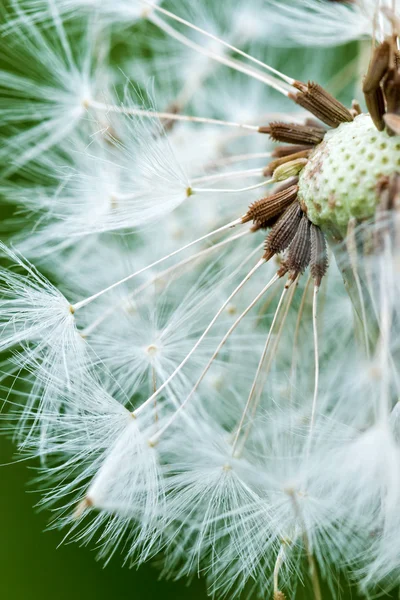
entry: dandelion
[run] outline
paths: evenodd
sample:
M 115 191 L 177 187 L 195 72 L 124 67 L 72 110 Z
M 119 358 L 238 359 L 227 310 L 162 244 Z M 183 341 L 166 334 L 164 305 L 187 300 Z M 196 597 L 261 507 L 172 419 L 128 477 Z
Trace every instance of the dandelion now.
M 304 580 L 313 598 L 320 600 L 326 584 L 335 598 L 338 570 L 364 593 L 399 583 L 398 558 L 399 449 L 398 444 L 398 211 L 400 178 L 398 32 L 397 3 L 360 3 L 298 2 L 288 5 L 254 2 L 239 11 L 244 27 L 226 9 L 181 9 L 159 3 L 31 2 L 15 3 L 10 28 L 26 28 L 36 45 L 56 36 L 60 58 L 78 75 L 71 86 L 63 66 L 62 93 L 33 127 L 11 135 L 10 147 L 21 140 L 21 155 L 5 173 L 18 172 L 27 183 L 3 183 L 9 201 L 36 217 L 35 226 L 14 236 L 14 244 L 60 283 L 57 289 L 26 260 L 3 245 L 1 250 L 27 274 L 23 277 L 6 268 L 1 271 L 3 350 L 18 349 L 4 366 L 16 380 L 8 395 L 12 418 L 18 418 L 21 451 L 41 459 L 41 478 L 47 483 L 43 504 L 51 504 L 58 517 L 54 526 L 68 526 L 68 536 L 85 543 L 94 540 L 105 560 L 121 549 L 124 559 L 134 565 L 162 552 L 165 576 L 184 577 L 202 573 L 215 597 L 242 593 L 279 600 L 292 596 Z M 362 86 L 367 112 L 357 102 L 343 104 L 318 82 L 289 76 L 263 60 L 263 41 L 255 16 L 261 11 L 275 35 L 294 37 L 291 19 L 307 18 L 312 30 L 326 14 L 347 20 L 340 40 L 373 36 L 370 62 Z M 112 71 L 107 30 L 129 26 L 151 55 L 132 58 L 133 87 Z M 75 36 L 82 29 L 74 21 L 83 13 L 86 68 L 73 61 L 66 30 Z M 102 38 L 105 87 L 101 89 L 91 70 L 91 53 Z M 156 75 L 157 109 L 142 72 Z M 321 34 L 328 40 L 338 26 L 331 19 Z M 182 69 L 170 85 L 167 67 L 177 69 L 182 61 Z M 166 54 L 157 63 L 157 52 L 165 46 Z M 246 94 L 258 90 L 244 108 Z M 63 112 L 64 100 L 75 116 Z M 83 95 L 82 73 L 88 86 Z

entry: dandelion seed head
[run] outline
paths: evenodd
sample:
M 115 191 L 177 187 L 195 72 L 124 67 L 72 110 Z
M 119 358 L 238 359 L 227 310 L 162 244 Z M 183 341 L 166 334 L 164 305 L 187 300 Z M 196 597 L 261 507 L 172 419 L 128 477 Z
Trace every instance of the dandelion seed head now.
M 381 179 L 397 172 L 400 168 L 400 145 L 397 137 L 390 137 L 385 131 L 381 132 L 377 131 L 369 115 L 358 115 L 352 123 L 343 123 L 337 128 L 327 133 L 322 143 L 317 146 L 299 178 L 299 199 L 304 205 L 308 218 L 317 225 L 329 231 L 337 232 L 344 238 L 349 221 L 353 218 L 363 221 L 372 217 L 380 200 L 378 183 Z
M 86 0 L 15 0 L 11 29 L 30 35 L 26 53 L 48 68 L 46 78 L 38 71 L 17 80 L 1 73 L 7 88 L 21 93 L 21 107 L 4 115 L 10 125 L 27 112 L 26 98 L 36 105 L 35 126 L 20 136 L 12 129 L 10 147 L 25 143 L 16 168 L 29 166 L 20 176 L 50 177 L 36 185 L 9 182 L 1 188 L 22 212 L 17 224 L 32 215 L 14 241 L 59 282 L 60 291 L 17 254 L 0 247 L 23 272 L 0 270 L 0 349 L 11 350 L 11 420 L 20 418 L 19 437 L 24 454 L 41 459 L 39 479 L 47 486 L 42 503 L 53 507 L 72 539 L 85 543 L 95 540 L 101 558 L 109 558 L 119 550 L 131 565 L 163 553 L 167 576 L 204 575 L 214 598 L 246 592 L 249 597 L 294 598 L 297 582 L 307 579 L 316 599 L 321 598 L 319 576 L 337 593 L 335 569 L 344 567 L 367 588 L 398 578 L 400 488 L 398 334 L 399 153 L 399 78 L 395 37 L 382 38 L 392 27 L 391 16 L 374 2 L 278 1 L 255 0 L 238 8 L 234 2 L 185 4 Z M 288 75 L 274 69 L 292 55 L 265 45 L 265 39 L 295 42 L 312 37 L 318 45 L 373 35 L 376 41 L 363 89 L 370 116 L 357 105 L 342 104 L 319 84 L 292 79 L 293 63 L 288 63 Z M 328 80 L 327 61 L 310 48 L 304 69 L 318 68 Z M 121 42 L 126 59 L 119 71 L 114 66 L 114 38 Z M 344 86 L 354 75 L 352 62 L 335 83 Z M 94 68 L 93 55 L 98 53 L 101 69 Z

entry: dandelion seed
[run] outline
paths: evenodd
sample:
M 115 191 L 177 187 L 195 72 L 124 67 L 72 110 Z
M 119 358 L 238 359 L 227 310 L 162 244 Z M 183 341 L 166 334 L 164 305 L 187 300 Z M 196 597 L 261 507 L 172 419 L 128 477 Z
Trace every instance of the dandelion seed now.
M 48 27 L 46 33 L 37 25 L 34 12 L 30 13 L 23 10 L 18 2 L 13 3 L 15 10 L 16 18 L 6 30 L 7 43 L 3 47 L 3 68 L 0 74 L 4 106 L 1 112 L 1 125 L 9 127 L 11 132 L 1 152 L 1 158 L 4 164 L 3 171 L 9 175 L 32 161 L 44 162 L 49 151 L 68 139 L 80 124 L 87 134 L 90 130 L 86 119 L 88 102 L 97 91 L 101 81 L 104 95 L 105 74 L 101 65 L 96 66 L 92 54 L 93 47 L 92 32 L 89 26 L 79 41 L 79 48 L 73 48 L 72 40 L 66 31 L 54 3 L 46 0 L 49 18 Z M 28 121 L 32 124 L 28 129 L 21 128 L 20 124 Z

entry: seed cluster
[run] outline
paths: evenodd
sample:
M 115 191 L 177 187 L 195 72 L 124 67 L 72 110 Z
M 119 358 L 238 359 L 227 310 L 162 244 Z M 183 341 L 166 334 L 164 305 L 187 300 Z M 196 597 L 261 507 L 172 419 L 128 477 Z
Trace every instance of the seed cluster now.
M 286 252 L 283 264 L 292 281 L 309 266 L 315 285 L 319 286 L 328 266 L 325 233 L 340 239 L 345 237 L 349 223 L 355 220 L 360 222 L 375 216 L 378 207 L 386 203 L 386 210 L 394 207 L 393 197 L 397 198 L 400 166 L 400 56 L 397 50 L 397 40 L 394 36 L 385 40 L 375 50 L 362 88 L 371 115 L 361 114 L 358 103 L 353 101 L 352 109 L 348 109 L 316 83 L 295 81 L 293 85 L 298 91 L 289 95 L 293 100 L 320 120 L 310 119 L 303 124 L 274 122 L 258 130 L 262 133 L 268 133 L 273 141 L 285 144 L 276 148 L 273 161 L 265 168 L 264 176 L 272 176 L 277 181 L 288 180 L 271 194 L 250 205 L 243 222 L 253 221 L 255 229 L 271 228 L 266 238 L 264 259 L 268 260 L 276 254 Z M 389 204 L 385 200 L 388 194 L 393 198 Z M 327 129 L 320 121 L 332 129 Z

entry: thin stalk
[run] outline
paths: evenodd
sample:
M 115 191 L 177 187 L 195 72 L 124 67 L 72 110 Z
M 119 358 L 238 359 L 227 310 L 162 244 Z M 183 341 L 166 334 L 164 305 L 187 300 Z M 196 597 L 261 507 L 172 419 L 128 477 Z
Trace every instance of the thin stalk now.
M 71 306 L 71 311 L 74 312 L 87 305 L 101 296 L 122 284 L 132 279 L 138 275 L 174 256 L 197 243 L 201 242 L 211 236 L 226 230 L 242 223 L 242 217 L 239 218 L 193 241 L 165 256 L 123 278 L 91 296 L 72 305 Z
M 250 185 L 244 188 L 191 188 L 191 192 L 198 194 L 204 193 L 208 194 L 212 194 L 216 192 L 223 194 L 232 194 L 232 193 L 236 194 L 240 192 L 248 192 L 251 190 L 255 190 L 266 185 L 270 185 L 275 180 L 271 179 L 266 180 L 268 181 L 263 181 L 254 185 Z
M 254 153 L 233 155 L 214 160 L 205 167 L 207 170 L 210 169 L 222 167 L 236 162 L 240 162 L 249 160 L 253 160 L 265 158 L 271 158 L 272 154 L 271 152 L 262 152 L 258 153 Z
M 205 56 L 213 59 L 220 63 L 248 76 L 258 80 L 279 92 L 285 96 L 289 97 L 290 90 L 286 89 L 285 85 L 271 76 L 267 76 L 241 62 L 216 53 L 197 44 L 176 30 L 160 18 L 153 14 L 149 14 L 148 18 L 150 21 L 171 37 L 181 42 L 181 43 Z
M 148 281 L 144 283 L 136 289 L 129 293 L 119 302 L 108 307 L 99 317 L 80 332 L 83 337 L 87 337 L 112 313 L 123 305 L 126 301 L 131 299 L 141 293 L 147 288 L 152 285 L 158 280 L 197 260 L 205 258 L 207 255 L 229 243 L 251 233 L 251 229 L 246 230 L 198 252 L 192 256 L 185 258 L 178 263 L 158 273 Z
M 355 331 L 357 340 L 366 353 L 368 347 L 374 347 L 379 334 L 379 329 L 378 320 L 375 313 L 370 295 L 365 285 L 366 277 L 360 277 L 357 270 L 358 278 L 355 274 L 349 256 L 348 251 L 342 242 L 338 242 L 336 238 L 330 238 L 329 242 L 342 276 L 345 287 L 353 307 L 355 322 Z M 368 338 L 368 346 L 366 346 L 366 334 Z
M 312 583 L 315 600 L 322 600 L 322 598 L 318 574 L 308 535 L 302 513 L 294 490 L 290 490 L 288 493 L 291 499 L 295 515 L 299 521 L 302 532 L 303 543 L 306 553 L 309 566 L 309 571 Z
M 370 356 L 370 350 L 368 329 L 365 303 L 363 291 L 359 274 L 358 257 L 358 253 L 355 234 L 355 219 L 350 220 L 347 232 L 346 243 L 348 251 L 351 267 L 353 271 L 354 280 L 359 298 L 359 302 L 360 306 L 365 348 L 368 359 Z
M 270 184 L 274 182 L 274 179 L 270 179 L 260 183 L 250 186 L 242 188 L 191 188 L 191 191 L 195 193 L 237 193 L 244 192 L 263 187 Z
M 193 396 L 198 387 L 211 366 L 219 352 L 230 336 L 242 320 L 258 301 L 267 291 L 280 277 L 277 273 L 267 284 L 235 321 L 223 338 L 207 364 L 205 368 L 189 394 L 185 400 L 171 418 L 158 433 L 151 438 L 150 442 L 153 446 L 161 436 L 173 423 L 187 405 L 189 401 Z
M 292 361 L 291 365 L 289 381 L 290 381 L 290 390 L 292 390 L 295 384 L 296 376 L 297 365 L 298 351 L 298 341 L 300 329 L 301 321 L 303 315 L 308 293 L 308 290 L 313 277 L 309 276 L 305 285 L 297 315 L 293 343 Z
M 204 117 L 199 117 L 166 112 L 162 112 L 137 108 L 132 108 L 103 103 L 98 101 L 87 99 L 84 104 L 88 108 L 94 108 L 103 111 L 110 112 L 155 119 L 165 119 L 177 121 L 209 124 L 221 126 L 232 127 L 258 132 L 259 130 L 259 126 L 255 125 L 239 123 Z
M 292 285 L 291 290 L 278 331 L 264 371 L 262 375 L 262 380 L 258 390 L 257 396 L 253 404 L 249 422 L 244 433 L 239 450 L 236 451 L 236 456 L 240 456 L 243 451 L 251 430 L 252 425 L 261 397 L 262 392 L 272 364 L 272 358 L 276 355 L 287 316 L 297 287 L 298 276 Z M 289 289 L 286 284 L 274 315 L 269 334 L 271 334 L 277 319 L 285 293 Z M 249 396 L 248 403 L 242 416 L 241 425 L 239 424 L 234 443 L 237 447 L 240 433 L 240 428 L 243 427 L 245 412 L 247 408 L 250 408 L 251 402 L 250 394 Z M 260 359 L 259 368 L 253 383 L 256 384 L 269 346 L 269 340 L 267 339 L 265 351 Z M 234 446 L 232 456 L 235 452 Z M 255 384 L 254 389 L 257 389 Z
M 223 46 L 242 56 L 266 70 L 276 75 L 292 87 L 295 82 L 294 79 L 287 76 L 279 71 L 230 44 L 210 33 L 167 10 L 155 4 L 146 1 L 146 4 L 151 5 L 154 10 L 161 13 L 182 24 L 221 44 Z
M 389 234 L 386 234 L 384 240 L 384 249 L 383 254 L 380 258 L 381 265 L 380 270 L 380 302 L 381 306 L 380 317 L 380 334 L 377 347 L 377 353 L 379 358 L 380 372 L 379 417 L 383 422 L 387 422 L 389 417 L 391 408 L 390 387 L 390 367 L 389 365 L 391 356 L 390 345 L 393 301 L 390 291 L 390 282 L 387 281 L 387 271 L 392 261 Z
M 285 560 L 286 555 L 286 551 L 284 546 L 282 542 L 282 544 L 278 554 L 277 559 L 275 563 L 273 574 L 273 587 L 274 599 L 277 597 L 280 591 L 279 586 L 279 575 L 280 569 L 283 564 Z
M 239 423 L 237 427 L 232 446 L 232 456 L 235 456 L 238 442 L 247 414 L 250 408 L 260 375 L 261 369 L 265 359 L 266 354 L 268 350 L 273 330 L 287 291 L 286 285 L 281 294 L 281 296 L 276 309 L 274 315 L 267 337 L 257 368 L 249 394 Z
M 221 173 L 216 173 L 195 178 L 191 180 L 191 184 L 196 184 L 201 183 L 205 181 L 215 180 L 227 178 L 247 177 L 256 176 L 262 175 L 264 168 L 255 168 L 251 169 L 247 169 L 239 171 L 233 171 Z
M 313 329 L 313 336 L 315 360 L 315 366 L 314 389 L 309 431 L 308 436 L 306 454 L 308 458 L 310 452 L 315 424 L 316 412 L 318 396 L 319 384 L 319 349 L 318 345 L 317 302 L 319 286 L 315 285 L 314 284 L 312 317 Z

